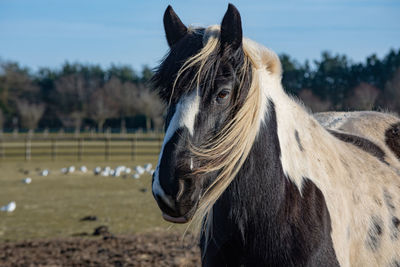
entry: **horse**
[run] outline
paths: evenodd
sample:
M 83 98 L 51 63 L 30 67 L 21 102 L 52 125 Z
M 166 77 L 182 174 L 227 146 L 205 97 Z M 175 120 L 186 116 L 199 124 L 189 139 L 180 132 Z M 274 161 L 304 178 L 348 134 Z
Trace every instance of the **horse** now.
M 385 144 L 392 154 L 388 157 L 387 150 L 367 136 L 346 133 L 338 128 L 322 126 L 297 100 L 285 93 L 281 83 L 282 71 L 278 56 L 271 50 L 243 36 L 240 12 L 230 3 L 220 26 L 215 25 L 204 28 L 186 27 L 171 7 L 167 7 L 163 20 L 169 51 L 155 71 L 152 84 L 168 107 L 165 124 L 166 132 L 152 181 L 152 192 L 165 220 L 175 223 L 188 223 L 197 219 L 201 220 L 200 245 L 203 266 L 400 266 L 400 177 L 396 165 L 391 165 L 399 143 L 399 132 L 396 123 L 383 131 L 388 138 Z

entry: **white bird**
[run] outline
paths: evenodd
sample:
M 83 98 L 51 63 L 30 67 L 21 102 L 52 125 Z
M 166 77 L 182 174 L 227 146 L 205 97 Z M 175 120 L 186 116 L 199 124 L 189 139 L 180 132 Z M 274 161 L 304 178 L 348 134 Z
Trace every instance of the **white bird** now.
M 62 168 L 61 171 L 61 173 L 66 174 L 68 173 L 68 169 L 66 168 Z
M 110 170 L 104 169 L 105 170 L 101 171 L 100 175 L 103 176 L 109 176 L 110 174 Z
M 137 173 L 135 173 L 135 175 L 134 173 L 132 177 L 135 179 L 139 179 L 140 177 L 141 176 Z
M 0 208 L 0 211 L 11 212 L 12 212 L 16 209 L 16 205 L 15 201 L 13 201 L 4 206 Z
M 101 167 L 98 166 L 94 168 L 94 173 L 95 175 L 99 175 L 101 172 Z
M 48 176 L 49 174 L 49 170 L 47 169 L 45 169 L 39 173 L 41 174 L 39 175 L 44 176 Z
M 148 163 L 144 165 L 144 168 L 146 172 L 150 172 L 152 168 L 152 164 L 150 163 Z
M 22 180 L 22 182 L 26 184 L 30 184 L 32 180 L 30 177 L 28 177 Z
M 109 173 L 111 176 L 115 176 L 116 172 L 114 169 L 111 169 Z
M 145 171 L 145 169 L 141 166 L 137 166 L 136 165 L 135 170 L 139 175 L 142 175 Z
M 88 169 L 87 168 L 86 166 L 81 166 L 80 169 L 81 172 L 86 173 Z
M 123 166 L 118 166 L 117 165 L 116 170 L 123 171 L 127 168 L 126 167 L 122 165 Z
M 124 172 L 126 173 L 124 174 L 130 174 L 131 172 L 131 168 L 127 167 Z
M 73 166 L 69 166 L 68 169 L 68 173 L 73 173 L 75 171 L 75 167 Z

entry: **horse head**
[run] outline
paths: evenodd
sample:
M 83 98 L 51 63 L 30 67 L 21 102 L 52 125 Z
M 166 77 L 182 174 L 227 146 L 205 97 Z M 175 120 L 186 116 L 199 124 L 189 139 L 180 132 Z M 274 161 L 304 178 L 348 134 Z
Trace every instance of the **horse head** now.
M 166 10 L 164 16 L 165 31 L 170 50 L 156 71 L 153 81 L 161 97 L 168 105 L 165 127 L 166 131 L 157 167 L 153 176 L 152 191 L 165 219 L 172 222 L 181 223 L 189 221 L 199 207 L 206 207 L 211 204 L 207 199 L 210 192 L 219 187 L 223 187 L 223 181 L 217 177 L 230 175 L 234 172 L 246 146 L 237 153 L 232 153 L 232 146 L 245 140 L 235 140 L 241 128 L 233 127 L 237 124 L 251 125 L 243 121 L 246 117 L 243 109 L 251 87 L 251 69 L 243 49 L 243 44 L 241 20 L 238 10 L 230 4 L 220 26 L 213 26 L 206 28 L 188 28 L 181 21 L 170 6 Z M 251 109 L 256 107 L 245 107 Z

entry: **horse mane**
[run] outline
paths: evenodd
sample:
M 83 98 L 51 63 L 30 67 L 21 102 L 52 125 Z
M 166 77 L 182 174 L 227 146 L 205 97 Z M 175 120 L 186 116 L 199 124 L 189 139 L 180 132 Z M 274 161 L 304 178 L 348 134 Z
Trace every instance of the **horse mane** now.
M 195 216 L 195 220 L 199 225 L 203 221 L 203 226 L 207 228 L 207 222 L 211 215 L 211 211 L 213 206 L 232 181 L 242 166 L 249 154 L 260 128 L 260 124 L 263 122 L 266 111 L 267 100 L 260 85 L 260 70 L 267 70 L 271 75 L 281 76 L 281 65 L 279 59 L 275 53 L 264 47 L 244 37 L 243 42 L 244 62 L 239 70 L 238 69 L 240 84 L 236 95 L 244 94 L 245 90 L 248 89 L 247 94 L 242 104 L 234 103 L 233 106 L 238 105 L 232 117 L 226 124 L 221 131 L 202 144 L 198 145 L 194 145 L 188 139 L 193 157 L 193 161 L 201 163 L 194 171 L 195 174 L 203 174 L 215 171 L 218 172 L 216 179 L 208 186 L 200 200 L 199 206 Z M 181 76 L 190 69 L 196 68 L 195 74 L 190 82 L 189 88 L 196 84 L 196 90 L 200 89 L 203 82 L 204 72 L 208 71 L 207 67 L 218 52 L 220 45 L 220 26 L 211 26 L 205 29 L 203 37 L 203 47 L 198 53 L 186 60 L 180 69 L 173 84 L 173 91 Z M 246 75 L 252 74 L 250 84 L 245 82 Z

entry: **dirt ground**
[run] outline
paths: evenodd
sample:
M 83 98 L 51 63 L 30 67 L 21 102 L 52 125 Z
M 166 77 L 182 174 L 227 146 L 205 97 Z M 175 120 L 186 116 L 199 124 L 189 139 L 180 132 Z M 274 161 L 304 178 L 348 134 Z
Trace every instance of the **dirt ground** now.
M 72 237 L 68 238 L 12 242 L 0 243 L 0 266 L 40 266 L 44 267 L 57 266 L 167 266 L 200 266 L 200 255 L 195 238 L 191 234 L 186 234 L 183 240 L 181 233 L 148 233 L 138 234 L 131 236 L 114 236 L 106 232 L 97 237 Z

